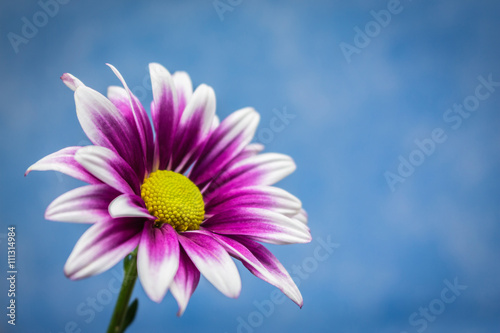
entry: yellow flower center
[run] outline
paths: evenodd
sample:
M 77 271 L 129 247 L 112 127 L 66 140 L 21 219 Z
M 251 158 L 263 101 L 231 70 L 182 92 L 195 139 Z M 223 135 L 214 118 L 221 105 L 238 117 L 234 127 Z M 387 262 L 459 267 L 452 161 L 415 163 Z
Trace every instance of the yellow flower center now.
M 204 204 L 203 197 L 199 189 L 193 182 L 183 175 L 172 171 L 159 170 L 150 174 L 141 187 L 141 196 L 144 201 L 149 213 L 156 217 L 155 225 L 160 226 L 165 223 L 170 224 L 176 231 L 197 230 L 204 218 Z

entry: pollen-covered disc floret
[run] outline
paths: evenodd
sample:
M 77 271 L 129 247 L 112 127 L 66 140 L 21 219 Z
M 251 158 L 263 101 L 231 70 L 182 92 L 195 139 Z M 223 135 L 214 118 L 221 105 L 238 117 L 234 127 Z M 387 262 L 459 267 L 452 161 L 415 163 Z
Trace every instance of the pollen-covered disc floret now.
M 204 204 L 203 197 L 199 189 L 193 182 L 183 175 L 172 171 L 163 170 L 159 170 L 150 174 L 141 187 L 141 196 L 150 214 L 157 217 L 156 225 L 167 223 L 171 225 L 176 231 L 197 230 L 204 218 Z

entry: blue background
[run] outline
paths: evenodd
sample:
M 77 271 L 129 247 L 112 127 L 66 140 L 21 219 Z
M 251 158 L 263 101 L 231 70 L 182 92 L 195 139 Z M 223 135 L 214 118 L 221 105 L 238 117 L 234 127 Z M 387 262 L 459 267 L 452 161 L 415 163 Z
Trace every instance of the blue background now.
M 176 302 L 169 294 L 160 305 L 149 300 L 138 283 L 134 293 L 139 299 L 139 312 L 129 332 L 500 332 L 499 236 L 500 86 L 455 129 L 443 117 L 449 108 L 473 96 L 480 76 L 500 81 L 499 55 L 500 7 L 499 1 L 401 1 L 399 14 L 393 14 L 386 26 L 370 32 L 373 37 L 348 58 L 341 50 L 341 42 L 355 46 L 355 27 L 377 29 L 369 12 L 387 9 L 387 1 L 231 1 L 230 9 L 219 16 L 212 1 L 93 1 L 71 0 L 43 23 L 42 7 L 36 1 L 2 1 L 0 7 L 0 78 L 1 106 L 0 243 L 2 272 L 6 272 L 6 225 L 17 226 L 17 326 L 6 324 L 7 286 L 5 278 L 0 283 L 2 332 L 102 332 L 107 326 L 116 298 L 116 277 L 123 273 L 120 265 L 96 277 L 74 282 L 64 277 L 63 264 L 86 226 L 44 221 L 44 210 L 54 198 L 82 183 L 54 172 L 33 173 L 24 179 L 24 170 L 41 157 L 67 146 L 89 144 L 77 121 L 72 93 L 58 78 L 67 71 L 104 94 L 108 85 L 120 85 L 105 62 L 115 65 L 148 109 L 151 97 L 146 64 L 155 60 L 171 71 L 186 70 L 195 84 L 207 83 L 216 90 L 218 115 L 222 118 L 240 107 L 254 106 L 263 116 L 257 133 L 267 150 L 291 154 L 299 169 L 279 185 L 300 197 L 307 211 L 314 241 L 307 245 L 269 246 L 300 284 L 305 303 L 302 310 L 289 300 L 269 307 L 275 288 L 254 277 L 238 264 L 244 288 L 238 300 L 226 298 L 203 278 L 184 315 L 178 319 Z M 397 171 L 401 158 L 419 158 L 415 141 L 428 139 L 435 128 L 442 128 L 446 139 L 392 191 L 383 174 Z M 15 50 L 7 35 L 11 32 L 22 36 L 23 16 L 32 23 L 34 15 L 42 27 Z M 441 301 L 446 281 L 456 280 L 467 288 L 449 304 Z M 269 132 L 275 110 L 295 115 L 282 131 Z M 418 324 L 408 319 L 421 308 L 432 306 L 437 315 L 426 321 L 417 313 Z M 315 257 L 320 240 L 338 244 L 331 253 Z M 304 266 L 301 274 L 293 273 L 294 266 Z M 94 311 L 87 302 L 97 299 Z

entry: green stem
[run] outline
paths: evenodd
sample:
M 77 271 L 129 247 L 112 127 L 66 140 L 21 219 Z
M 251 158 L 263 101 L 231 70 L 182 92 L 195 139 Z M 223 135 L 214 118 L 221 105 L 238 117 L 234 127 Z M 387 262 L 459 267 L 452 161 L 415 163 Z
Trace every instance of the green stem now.
M 124 326 L 127 310 L 129 306 L 129 303 L 137 277 L 137 248 L 132 252 L 130 253 L 129 257 L 124 259 L 125 260 L 124 269 L 124 277 L 118 298 L 110 323 L 108 327 L 107 333 L 120 333 L 124 332 L 125 328 Z

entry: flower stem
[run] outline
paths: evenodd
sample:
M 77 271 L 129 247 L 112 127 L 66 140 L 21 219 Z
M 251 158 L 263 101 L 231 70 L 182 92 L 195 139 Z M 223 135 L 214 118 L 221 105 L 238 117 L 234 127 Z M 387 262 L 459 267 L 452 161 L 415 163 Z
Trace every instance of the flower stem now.
M 126 328 L 125 325 L 127 311 L 129 307 L 129 303 L 137 277 L 137 248 L 124 259 L 124 277 L 120 291 L 110 323 L 108 327 L 107 333 L 120 333 L 124 332 Z

